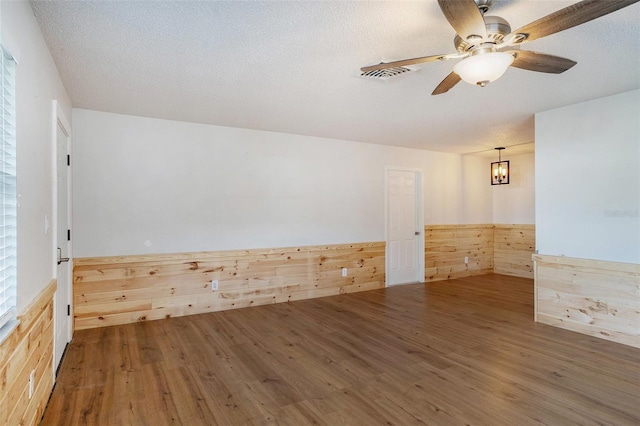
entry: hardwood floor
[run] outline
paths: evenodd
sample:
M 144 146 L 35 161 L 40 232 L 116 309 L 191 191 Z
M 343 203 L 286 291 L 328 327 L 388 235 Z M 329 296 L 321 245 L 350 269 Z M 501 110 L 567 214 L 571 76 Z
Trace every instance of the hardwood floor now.
M 640 350 L 533 322 L 533 280 L 496 275 L 488 275 L 433 283 L 409 285 L 338 296 L 88 330 L 76 332 L 65 357 L 42 425 L 94 424 L 99 425 L 255 425 L 285 424 L 372 425 L 528 425 L 533 424 L 640 425 Z

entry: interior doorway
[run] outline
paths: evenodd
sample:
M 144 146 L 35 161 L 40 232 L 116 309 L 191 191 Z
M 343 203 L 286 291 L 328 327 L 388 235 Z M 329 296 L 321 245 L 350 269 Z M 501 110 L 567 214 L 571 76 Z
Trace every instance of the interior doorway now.
M 422 171 L 415 169 L 393 168 L 387 167 L 385 180 L 386 186 L 386 280 L 387 286 L 407 283 L 422 282 L 424 278 L 424 228 L 422 182 Z
M 56 214 L 54 240 L 56 255 L 56 267 L 55 271 L 57 282 L 54 305 L 54 323 L 55 327 L 54 344 L 54 372 L 58 368 L 66 347 L 71 338 L 72 332 L 71 309 L 71 267 L 69 261 L 71 257 L 70 243 L 71 237 L 69 224 L 70 216 L 70 159 L 69 155 L 70 137 L 70 130 L 65 119 L 57 109 L 57 104 L 54 102 L 55 128 L 56 165 L 56 185 L 55 210 Z

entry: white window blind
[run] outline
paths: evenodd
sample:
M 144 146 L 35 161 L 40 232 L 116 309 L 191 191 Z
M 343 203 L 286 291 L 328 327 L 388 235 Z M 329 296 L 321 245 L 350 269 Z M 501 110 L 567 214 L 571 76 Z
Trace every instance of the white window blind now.
M 0 80 L 1 84 L 0 93 L 0 209 L 0 328 L 16 316 L 16 269 L 17 219 L 16 162 L 16 137 L 15 114 L 15 63 L 13 59 L 4 48 L 0 45 Z

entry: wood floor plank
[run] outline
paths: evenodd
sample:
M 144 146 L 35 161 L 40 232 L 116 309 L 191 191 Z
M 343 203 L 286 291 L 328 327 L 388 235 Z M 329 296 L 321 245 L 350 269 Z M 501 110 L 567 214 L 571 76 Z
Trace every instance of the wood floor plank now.
M 533 282 L 529 279 L 491 274 L 425 284 L 416 284 L 301 301 L 77 331 L 62 362 L 57 383 L 41 424 L 46 425 L 308 425 L 571 425 L 640 425 L 640 349 L 533 322 Z

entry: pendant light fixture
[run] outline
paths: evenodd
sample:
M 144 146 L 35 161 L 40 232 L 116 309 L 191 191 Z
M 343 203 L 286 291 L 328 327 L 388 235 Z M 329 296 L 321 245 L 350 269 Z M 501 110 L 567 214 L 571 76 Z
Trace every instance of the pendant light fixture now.
M 509 168 L 509 161 L 501 161 L 501 151 L 505 149 L 504 147 L 496 147 L 495 150 L 498 150 L 499 154 L 499 158 L 498 162 L 491 162 L 491 185 L 500 185 L 509 184 L 510 169 Z

